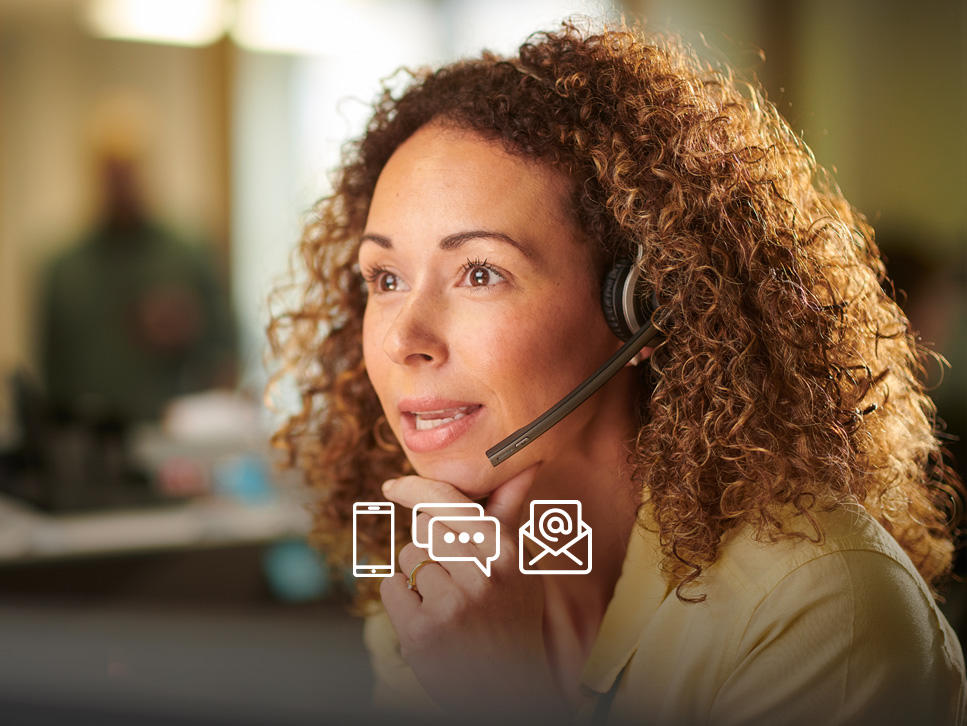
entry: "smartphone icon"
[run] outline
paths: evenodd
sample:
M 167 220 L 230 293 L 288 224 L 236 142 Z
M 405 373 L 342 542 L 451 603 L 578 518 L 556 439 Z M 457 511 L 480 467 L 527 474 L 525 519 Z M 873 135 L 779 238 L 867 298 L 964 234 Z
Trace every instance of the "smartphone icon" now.
M 353 574 L 357 577 L 388 577 L 393 575 L 395 571 L 395 548 L 394 544 L 395 522 L 395 505 L 391 502 L 355 502 L 353 512 Z M 388 541 L 388 549 L 383 560 L 389 564 L 361 562 L 364 555 L 358 546 L 357 525 L 364 518 L 378 518 L 374 520 L 366 520 L 368 524 L 374 521 L 378 522 Z

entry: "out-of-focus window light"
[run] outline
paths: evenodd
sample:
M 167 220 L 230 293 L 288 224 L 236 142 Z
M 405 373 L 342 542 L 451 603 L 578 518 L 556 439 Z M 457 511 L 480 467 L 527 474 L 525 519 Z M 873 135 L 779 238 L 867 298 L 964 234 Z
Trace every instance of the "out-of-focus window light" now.
M 478 0 L 450 0 L 449 14 L 452 20 L 447 39 L 449 55 L 455 57 L 478 54 L 484 48 L 506 54 L 513 53 L 529 33 L 540 30 L 554 30 L 562 20 L 569 17 L 579 21 L 583 16 L 595 23 L 605 20 L 614 20 L 619 16 L 616 6 L 620 4 L 619 0 L 498 0 L 483 2 Z
M 398 57 L 411 55 L 420 49 L 434 46 L 438 16 L 431 4 L 420 0 L 239 0 L 231 34 L 236 43 L 250 50 L 288 53 L 296 55 L 322 55 L 341 58 L 364 58 L 374 55 Z
M 89 0 L 84 7 L 83 19 L 90 31 L 97 36 L 114 39 L 194 46 L 208 45 L 222 36 L 231 20 L 232 4 L 219 0 Z

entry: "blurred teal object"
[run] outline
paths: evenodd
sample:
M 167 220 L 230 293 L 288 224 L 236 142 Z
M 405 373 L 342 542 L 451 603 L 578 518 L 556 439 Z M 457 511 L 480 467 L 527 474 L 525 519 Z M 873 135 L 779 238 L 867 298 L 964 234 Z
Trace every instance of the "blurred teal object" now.
M 266 462 L 257 456 L 239 456 L 216 465 L 214 472 L 214 488 L 217 493 L 234 498 L 246 504 L 257 505 L 266 503 L 276 498 L 276 492 L 271 482 Z
M 331 589 L 330 572 L 323 555 L 312 548 L 302 540 L 289 540 L 271 545 L 265 551 L 263 557 L 263 567 L 270 589 L 275 597 L 284 602 L 297 603 L 310 601 L 322 598 L 328 595 Z
M 345 590 L 349 595 L 354 596 L 357 588 L 356 583 L 356 577 L 354 576 L 351 568 L 348 568 L 343 571 L 343 586 Z

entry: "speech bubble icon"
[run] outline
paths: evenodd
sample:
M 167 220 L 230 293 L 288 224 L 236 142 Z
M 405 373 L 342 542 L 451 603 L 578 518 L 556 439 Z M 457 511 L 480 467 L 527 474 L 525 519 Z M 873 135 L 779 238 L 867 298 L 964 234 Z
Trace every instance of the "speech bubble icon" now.
M 436 516 L 429 521 L 429 554 L 434 561 L 473 561 L 488 578 L 490 576 L 491 562 L 499 557 L 499 522 L 494 516 Z M 471 544 L 475 550 L 472 554 L 468 554 L 468 548 Z
M 413 544 L 422 548 L 427 548 L 431 545 L 426 527 L 419 526 L 418 517 L 420 513 L 427 513 L 430 517 L 443 516 L 451 516 L 455 517 L 466 516 L 484 516 L 484 509 L 482 505 L 472 502 L 462 503 L 419 503 L 413 507 L 412 514 L 411 537 Z

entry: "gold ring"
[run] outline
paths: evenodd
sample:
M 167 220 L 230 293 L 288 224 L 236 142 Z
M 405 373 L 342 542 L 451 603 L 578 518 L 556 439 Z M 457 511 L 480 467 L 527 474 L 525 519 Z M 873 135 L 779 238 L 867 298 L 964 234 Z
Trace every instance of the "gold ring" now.
M 415 583 L 415 577 L 417 572 L 425 565 L 434 562 L 430 559 L 424 559 L 415 566 L 410 573 L 408 579 L 407 588 L 420 594 Z

